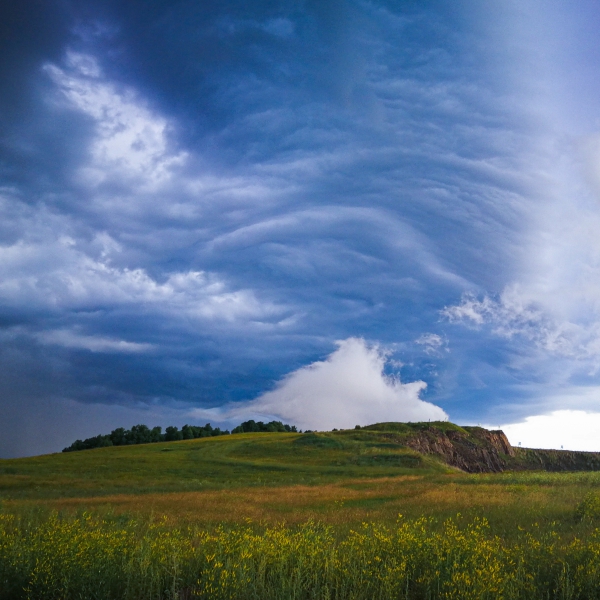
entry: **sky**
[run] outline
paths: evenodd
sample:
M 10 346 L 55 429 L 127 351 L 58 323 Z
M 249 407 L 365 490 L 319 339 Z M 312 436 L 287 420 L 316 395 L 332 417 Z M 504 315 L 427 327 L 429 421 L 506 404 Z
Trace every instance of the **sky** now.
M 444 420 L 503 429 L 513 444 L 600 451 L 600 40 L 600 8 L 594 1 L 409 1 L 305 0 L 207 1 L 25 0 L 0 7 L 0 458 L 59 451 L 77 439 L 140 423 L 155 426 L 211 423 L 229 428 L 248 418 L 281 420 L 305 428 L 325 430 L 384 421 Z

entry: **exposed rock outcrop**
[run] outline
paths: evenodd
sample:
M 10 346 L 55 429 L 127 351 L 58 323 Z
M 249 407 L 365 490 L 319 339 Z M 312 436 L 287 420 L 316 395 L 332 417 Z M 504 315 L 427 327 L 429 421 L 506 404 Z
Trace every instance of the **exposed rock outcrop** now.
M 470 473 L 489 472 L 501 472 L 507 468 L 509 458 L 515 455 L 514 450 L 502 431 L 489 431 L 482 428 L 469 428 L 468 433 L 454 430 L 444 431 L 433 426 L 418 432 L 407 440 L 407 446 L 421 453 L 439 456 L 448 464 Z
M 434 422 L 430 423 L 379 423 L 365 427 L 366 430 L 379 432 L 392 442 L 409 448 L 422 454 L 437 457 L 447 464 L 469 473 L 474 473 L 533 470 L 554 471 L 600 471 L 600 452 L 591 452 L 518 448 L 513 448 L 501 430 L 488 430 L 481 427 L 459 426 L 446 422 Z

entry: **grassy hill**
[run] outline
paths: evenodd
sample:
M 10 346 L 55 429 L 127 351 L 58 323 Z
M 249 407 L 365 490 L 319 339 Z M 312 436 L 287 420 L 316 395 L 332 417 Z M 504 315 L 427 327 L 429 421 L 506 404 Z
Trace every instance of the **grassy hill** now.
M 441 423 L 383 423 L 355 430 L 313 433 L 255 433 L 133 446 L 121 446 L 0 461 L 0 504 L 7 508 L 46 507 L 67 510 L 91 509 L 118 512 L 163 513 L 180 520 L 212 523 L 250 519 L 266 521 L 301 521 L 311 518 L 328 521 L 350 523 L 372 518 L 394 521 L 398 514 L 412 515 L 485 514 L 493 519 L 512 521 L 520 513 L 525 521 L 538 513 L 551 520 L 571 513 L 586 493 L 600 485 L 600 473 L 590 472 L 600 465 L 598 454 L 531 450 L 511 448 L 501 432 Z M 578 473 L 549 473 L 542 470 L 585 471 Z
M 447 472 L 449 467 L 436 457 L 429 457 L 404 445 L 403 436 L 394 431 L 390 440 L 389 432 L 363 429 L 326 433 L 254 433 L 162 443 L 102 448 L 72 453 L 53 454 L 19 459 L 0 460 L 0 493 L 15 498 L 48 498 L 129 492 L 133 490 L 137 493 L 217 489 L 269 485 L 305 484 L 312 485 L 336 481 L 341 478 L 380 477 L 403 474 Z

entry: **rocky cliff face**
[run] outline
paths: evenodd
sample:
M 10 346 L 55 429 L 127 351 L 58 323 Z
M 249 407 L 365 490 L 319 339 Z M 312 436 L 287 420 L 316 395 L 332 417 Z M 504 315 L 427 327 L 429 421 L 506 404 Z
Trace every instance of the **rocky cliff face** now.
M 470 473 L 493 472 L 501 472 L 507 468 L 510 458 L 515 456 L 515 452 L 502 431 L 491 431 L 481 428 L 469 428 L 468 434 L 460 431 L 444 431 L 433 426 L 422 431 L 416 432 L 407 442 L 407 446 L 423 454 L 430 454 L 439 456 L 448 464 Z
M 479 427 L 459 426 L 446 422 L 418 423 L 390 423 L 377 423 L 364 428 L 367 430 L 380 432 L 391 442 L 405 446 L 422 454 L 436 456 L 449 465 L 470 473 L 534 470 L 555 471 L 600 471 L 600 452 L 589 452 L 519 448 L 513 448 L 503 432 L 499 430 L 494 431 Z
M 600 452 L 587 452 L 517 448 L 513 448 L 502 431 L 492 431 L 477 427 L 465 427 L 458 430 L 444 430 L 433 425 L 416 431 L 408 438 L 406 445 L 420 453 L 438 456 L 448 464 L 469 473 L 500 472 L 507 470 L 581 471 L 600 471 Z

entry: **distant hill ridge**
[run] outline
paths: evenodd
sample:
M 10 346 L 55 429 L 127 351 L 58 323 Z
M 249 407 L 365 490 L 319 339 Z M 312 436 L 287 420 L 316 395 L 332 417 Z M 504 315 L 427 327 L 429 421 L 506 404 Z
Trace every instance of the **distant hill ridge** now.
M 248 420 L 232 430 L 231 434 L 276 433 L 294 434 L 293 445 L 318 449 L 323 456 L 333 448 L 346 448 L 347 453 L 353 454 L 352 448 L 356 448 L 356 464 L 363 464 L 367 459 L 359 454 L 366 448 L 371 448 L 373 463 L 394 461 L 405 467 L 412 463 L 416 469 L 428 464 L 446 465 L 468 473 L 483 473 L 531 470 L 560 471 L 600 471 L 600 452 L 586 452 L 521 448 L 512 447 L 502 430 L 488 430 L 482 427 L 460 426 L 445 421 L 413 423 L 385 422 L 347 430 L 334 430 L 330 432 L 298 432 L 297 428 L 278 421 L 265 422 Z M 128 430 L 119 428 L 108 434 L 77 441 L 62 451 L 66 452 L 110 446 L 122 446 L 230 435 L 229 431 L 215 428 L 207 424 L 203 427 L 186 425 L 180 430 L 175 427 L 168 427 L 164 434 L 160 428 L 149 429 L 146 425 L 137 425 Z M 247 442 L 254 446 L 251 435 Z

